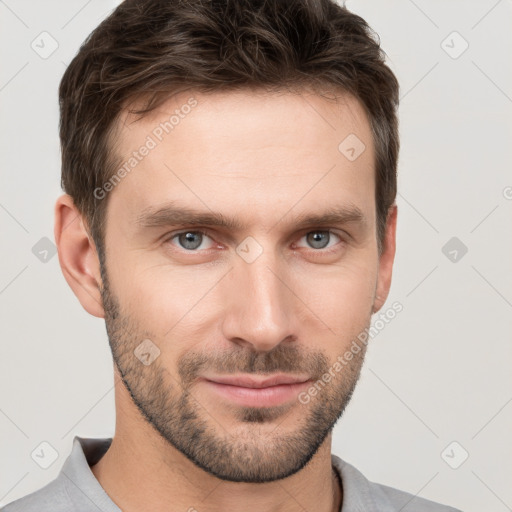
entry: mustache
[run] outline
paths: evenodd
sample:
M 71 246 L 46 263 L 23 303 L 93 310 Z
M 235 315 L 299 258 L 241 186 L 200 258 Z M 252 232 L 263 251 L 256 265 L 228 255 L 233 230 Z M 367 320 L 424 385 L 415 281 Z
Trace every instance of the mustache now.
M 178 361 L 178 372 L 183 384 L 187 385 L 195 380 L 205 371 L 212 371 L 216 374 L 230 374 L 241 373 L 267 375 L 273 373 L 297 373 L 309 375 L 313 378 L 317 378 L 327 372 L 330 364 L 327 358 L 322 352 L 314 351 L 301 347 L 280 344 L 268 352 L 260 353 L 239 347 L 229 350 L 204 353 L 186 353 Z

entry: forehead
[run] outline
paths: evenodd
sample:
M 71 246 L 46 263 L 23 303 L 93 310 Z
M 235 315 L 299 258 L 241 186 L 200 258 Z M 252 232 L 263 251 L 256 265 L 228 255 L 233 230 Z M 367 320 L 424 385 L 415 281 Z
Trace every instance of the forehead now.
M 246 215 L 261 223 L 271 224 L 279 214 L 296 207 L 298 213 L 322 206 L 333 208 L 350 204 L 366 210 L 365 216 L 371 217 L 374 197 L 374 150 L 370 126 L 363 106 L 351 95 L 339 95 L 335 101 L 310 92 L 299 94 L 289 92 L 271 93 L 244 91 L 205 93 L 190 91 L 176 95 L 140 119 L 125 112 L 120 119 L 116 148 L 117 157 L 126 170 L 111 194 L 112 210 L 123 205 L 124 215 L 133 223 L 145 211 L 161 204 L 178 200 L 192 208 L 220 212 L 230 217 Z
M 361 102 L 350 94 L 338 91 L 336 96 L 321 96 L 311 91 L 293 92 L 268 92 L 257 90 L 238 90 L 226 92 L 202 93 L 192 90 L 175 95 L 141 118 L 124 110 L 117 124 L 120 131 L 117 140 L 120 152 L 124 154 L 141 142 L 148 135 L 158 143 L 179 144 L 184 141 L 189 143 L 191 137 L 206 150 L 206 144 L 210 143 L 217 147 L 221 139 L 228 138 L 237 145 L 231 145 L 231 149 L 253 150 L 271 141 L 277 145 L 289 144 L 299 153 L 318 145 L 329 146 L 349 133 L 355 133 L 373 153 L 369 122 Z

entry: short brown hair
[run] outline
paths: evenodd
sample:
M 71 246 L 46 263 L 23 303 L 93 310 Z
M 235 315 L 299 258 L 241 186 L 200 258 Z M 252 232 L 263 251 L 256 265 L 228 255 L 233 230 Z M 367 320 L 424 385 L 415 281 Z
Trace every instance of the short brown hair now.
M 279 89 L 337 89 L 353 95 L 361 102 L 369 119 L 375 147 L 377 236 L 380 252 L 384 238 L 388 212 L 396 197 L 396 178 L 399 143 L 397 111 L 399 99 L 399 83 L 385 61 L 385 53 L 380 47 L 380 41 L 364 19 L 331 0 L 125 0 L 90 34 L 64 73 L 59 90 L 60 116 L 60 136 L 62 151 L 62 188 L 72 197 L 77 208 L 84 218 L 98 250 L 100 261 L 104 255 L 104 225 L 108 199 L 97 199 L 93 191 L 110 179 L 121 161 L 113 152 L 113 135 L 121 112 L 137 98 L 144 98 L 144 108 L 133 111 L 141 116 L 157 107 L 174 93 L 188 88 L 206 92 L 248 88 Z

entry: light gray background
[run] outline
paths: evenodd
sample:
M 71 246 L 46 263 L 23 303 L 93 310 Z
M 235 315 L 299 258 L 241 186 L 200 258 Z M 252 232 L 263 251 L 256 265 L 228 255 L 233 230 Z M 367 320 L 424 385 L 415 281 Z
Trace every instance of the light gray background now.
M 511 343 L 512 321 L 512 158 L 512 1 L 348 0 L 346 6 L 366 19 L 378 34 L 401 84 L 398 247 L 392 289 L 385 309 L 398 300 L 405 309 L 372 340 L 357 392 L 334 433 L 333 452 L 355 465 L 370 479 L 469 511 L 503 512 L 512 509 L 512 444 L 509 437 L 512 425 Z M 111 358 L 103 321 L 86 314 L 62 277 L 57 257 L 48 252 L 44 263 L 31 250 L 44 236 L 53 241 L 53 205 L 60 192 L 57 91 L 61 75 L 87 35 L 116 4 L 112 1 L 5 1 L 0 1 L 0 53 L 1 160 L 0 217 L 2 241 L 0 276 L 1 351 L 0 368 L 0 499 L 2 505 L 35 490 L 54 478 L 71 449 L 72 436 L 111 436 L 114 431 L 114 397 Z M 30 455 L 45 440 L 60 454 L 48 469 L 42 469 Z M 469 249 L 453 263 L 441 250 L 455 236 Z M 60 45 L 53 54 L 43 60 L 30 44 L 51 50 L 51 40 L 39 34 L 46 30 Z M 466 450 L 470 456 L 457 470 L 449 466 L 459 464 Z M 448 450 L 444 460 L 440 454 L 455 440 L 458 444 Z M 470 46 L 458 57 L 465 40 Z

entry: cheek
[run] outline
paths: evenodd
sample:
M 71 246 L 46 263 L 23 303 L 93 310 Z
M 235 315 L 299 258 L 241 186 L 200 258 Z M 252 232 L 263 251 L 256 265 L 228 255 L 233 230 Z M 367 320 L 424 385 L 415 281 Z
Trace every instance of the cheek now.
M 364 263 L 349 265 L 332 269 L 328 273 L 304 276 L 299 285 L 294 290 L 298 290 L 297 294 L 314 314 L 316 314 L 323 327 L 317 322 L 318 326 L 325 330 L 326 325 L 329 329 L 325 335 L 333 340 L 333 345 L 340 349 L 340 343 L 347 344 L 362 331 L 366 328 L 371 317 L 377 276 L 377 265 L 368 265 L 368 260 L 361 259 Z
M 139 327 L 139 329 L 149 331 L 158 339 L 172 338 L 186 326 L 190 335 L 190 324 L 196 325 L 196 330 L 200 329 L 201 322 L 205 322 L 212 305 L 209 303 L 208 296 L 214 289 L 216 283 L 222 276 L 222 272 L 209 271 L 201 272 L 197 269 L 174 268 L 169 265 L 158 265 L 141 269 L 135 266 L 130 269 L 126 265 L 116 278 L 118 285 L 118 296 L 125 310 Z

